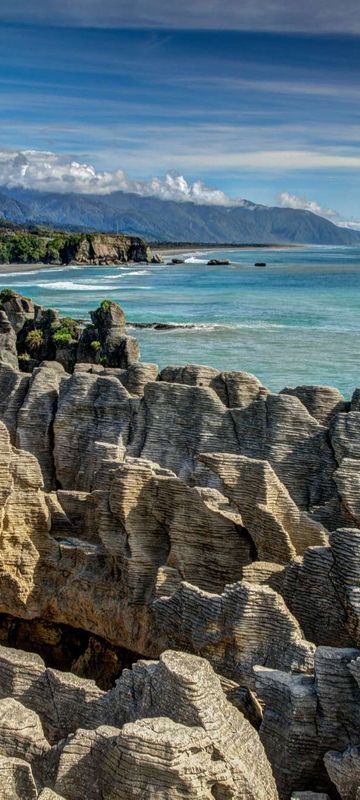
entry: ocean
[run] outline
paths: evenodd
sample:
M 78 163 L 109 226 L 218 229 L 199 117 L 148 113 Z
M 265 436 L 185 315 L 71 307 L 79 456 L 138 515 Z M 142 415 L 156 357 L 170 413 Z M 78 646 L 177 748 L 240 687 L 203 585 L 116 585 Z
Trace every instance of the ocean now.
M 187 262 L 181 265 L 152 265 L 138 264 L 127 267 L 61 267 L 6 274 L 0 272 L 0 288 L 9 287 L 32 298 L 38 303 L 58 309 L 64 315 L 83 318 L 105 298 L 113 299 L 122 306 L 129 322 L 169 322 L 178 325 L 172 330 L 128 329 L 139 340 L 142 360 L 160 365 L 193 363 L 206 364 L 222 370 L 244 370 L 257 375 L 272 391 L 301 384 L 322 384 L 338 387 L 348 399 L 360 382 L 360 248 L 332 247 L 305 247 L 282 249 L 244 249 L 224 251 L 188 252 L 182 255 Z M 209 258 L 230 259 L 231 266 L 207 266 Z M 255 261 L 266 261 L 266 268 L 254 267 Z

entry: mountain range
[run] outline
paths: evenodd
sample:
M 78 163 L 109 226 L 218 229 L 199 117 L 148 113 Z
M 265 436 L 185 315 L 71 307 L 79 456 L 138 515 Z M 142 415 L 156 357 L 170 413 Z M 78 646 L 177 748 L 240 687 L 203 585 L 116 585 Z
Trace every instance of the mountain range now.
M 277 243 L 347 245 L 360 244 L 360 231 L 339 227 L 328 220 L 305 210 L 260 205 L 245 201 L 242 205 L 230 206 L 204 205 L 188 202 L 167 200 L 118 191 L 105 195 L 94 195 L 74 193 L 60 193 L 0 187 L 0 218 L 22 224 L 45 224 L 64 229 L 111 232 L 122 231 L 157 242 L 230 243 L 238 244 L 249 243 Z

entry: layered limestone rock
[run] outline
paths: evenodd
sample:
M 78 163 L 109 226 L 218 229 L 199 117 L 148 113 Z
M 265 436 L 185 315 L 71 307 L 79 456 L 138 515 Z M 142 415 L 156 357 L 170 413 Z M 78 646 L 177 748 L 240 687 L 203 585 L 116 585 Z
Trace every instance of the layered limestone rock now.
M 0 611 L 24 618 L 39 617 L 85 629 L 106 638 L 115 644 L 149 655 L 157 655 L 168 646 L 190 649 L 205 655 L 229 677 L 243 677 L 246 683 L 252 684 L 251 667 L 253 663 L 268 663 L 310 671 L 313 663 L 313 648 L 304 639 L 295 619 L 290 615 L 281 597 L 273 589 L 241 581 L 225 587 L 226 577 L 241 578 L 242 567 L 250 562 L 254 552 L 251 538 L 242 526 L 240 517 L 217 492 L 191 489 L 174 476 L 146 462 L 130 461 L 108 473 L 109 489 L 92 495 L 60 491 L 45 498 L 38 462 L 29 453 L 12 450 L 6 428 L 1 426 L 1 436 L 3 501 L 6 505 L 0 542 Z M 198 522 L 186 546 L 186 519 L 184 509 L 193 513 Z M 211 594 L 200 586 L 222 590 L 223 594 Z M 21 553 L 21 568 L 16 568 Z M 230 545 L 227 553 L 224 540 Z
M 126 333 L 122 309 L 108 301 L 93 314 L 93 326 L 82 333 L 75 329 L 71 347 L 76 357 L 70 375 L 68 358 L 31 358 L 31 375 L 18 371 L 15 360 L 0 360 L 0 615 L 0 640 L 8 645 L 32 648 L 49 661 L 5 648 L 0 651 L 0 794 L 15 798 L 59 797 L 68 800 L 197 797 L 242 800 L 284 800 L 308 794 L 359 799 L 360 621 L 359 439 L 360 391 L 354 393 L 351 408 L 337 392 L 326 387 L 298 387 L 273 395 L 253 376 L 240 371 L 228 373 L 196 365 L 163 368 L 139 362 Z M 10 297 L 1 304 L 6 330 L 0 337 L 0 354 L 12 352 L 6 338 L 10 325 L 18 353 L 30 333 L 42 332 L 44 352 L 49 353 L 54 330 L 64 335 L 64 323 L 57 314 Z M 161 660 L 159 664 L 139 661 L 132 671 L 126 670 L 131 655 Z M 62 674 L 55 666 L 74 670 L 72 676 Z M 96 677 L 97 687 L 83 676 Z
M 202 456 L 199 458 L 216 473 L 220 479 L 223 492 L 235 504 L 242 516 L 244 527 L 250 532 L 255 544 L 259 560 L 286 563 L 296 555 L 302 555 L 307 547 L 327 543 L 329 534 L 322 525 L 316 522 L 305 512 L 299 509 L 267 461 L 254 459 L 243 456 L 229 455 L 221 453 Z
M 325 386 L 302 385 L 295 388 L 284 388 L 281 393 L 298 397 L 308 410 L 311 415 L 321 424 L 328 425 L 333 417 L 340 413 L 350 410 L 349 405 L 345 400 L 343 396 L 338 390 L 331 387 Z
M 151 609 L 159 632 L 161 647 L 170 646 L 194 651 L 209 659 L 218 671 L 235 679 L 250 687 L 254 686 L 253 667 L 257 664 L 282 664 L 284 669 L 308 673 L 313 670 L 314 646 L 305 640 L 296 619 L 290 614 L 281 597 L 270 587 L 250 584 L 244 581 L 228 586 L 221 595 L 210 594 L 183 582 L 169 597 L 161 597 L 154 602 Z
M 46 489 L 50 491 L 56 484 L 53 450 L 53 427 L 57 406 L 60 388 L 67 376 L 62 366 L 56 362 L 43 363 L 43 367 L 34 369 L 27 387 L 27 393 L 22 404 L 18 409 L 16 420 L 16 445 L 21 449 L 31 452 L 37 459 L 42 472 Z
M 117 378 L 112 376 L 93 375 L 88 373 L 76 373 L 68 380 L 62 384 L 54 426 L 54 447 L 53 452 L 57 479 L 63 489 L 87 491 L 104 487 L 109 466 L 123 459 L 130 438 L 134 416 L 138 409 L 138 400 L 134 400 Z
M 265 708 L 260 735 L 273 768 L 280 796 L 286 799 L 297 786 L 310 789 L 316 785 L 318 790 L 328 792 L 331 797 L 336 797 L 334 783 L 338 787 L 341 798 L 355 797 L 360 781 L 355 747 L 352 752 L 351 744 L 359 742 L 359 727 L 358 720 L 360 697 L 358 684 L 352 673 L 360 654 L 358 650 L 320 647 L 315 654 L 315 677 L 286 674 L 280 671 L 255 667 L 257 690 Z
M 150 262 L 153 256 L 152 252 L 143 239 L 136 237 L 132 237 L 121 234 L 90 234 L 77 237 L 69 237 L 61 254 L 63 263 L 73 263 L 89 265 L 101 265 L 120 264 L 130 262 Z
M 18 368 L 17 343 L 16 335 L 11 324 L 4 311 L 0 309 L 0 359 L 2 363 L 7 364 L 16 369 Z
M 358 410 L 352 410 L 348 413 L 343 413 L 335 417 L 331 426 L 331 440 L 338 464 L 338 468 L 334 474 L 334 479 L 344 507 L 356 525 L 360 522 L 360 488 L 359 475 L 360 453 L 360 414 Z M 355 401 L 355 408 L 358 408 Z
M 26 323 L 33 321 L 39 317 L 40 307 L 33 303 L 31 299 L 18 294 L 10 290 L 8 292 L 2 293 L 1 300 L 1 306 L 9 321 L 16 335 L 22 331 Z
M 187 365 L 182 367 L 167 367 L 161 371 L 159 378 L 162 381 L 193 386 L 204 386 L 213 389 L 228 408 L 241 408 L 246 407 L 256 400 L 266 396 L 268 391 L 255 376 L 245 372 L 219 372 L 213 368 L 196 365 Z
M 0 787 L 3 800 L 37 800 L 38 796 L 37 788 L 32 774 L 30 765 L 26 762 L 20 759 L 0 756 Z
M 360 747 L 349 747 L 342 753 L 335 751 L 329 751 L 325 756 L 325 764 L 330 777 L 337 788 L 342 800 L 356 800 L 360 795 Z
M 308 412 L 298 398 L 284 395 L 272 395 L 254 400 L 244 407 L 229 408 L 224 404 L 215 390 L 205 386 L 161 382 L 147 384 L 141 406 L 138 427 L 132 449 L 133 454 L 150 459 L 173 471 L 188 482 L 209 485 L 211 479 L 207 470 L 199 464 L 199 456 L 203 453 L 221 452 L 245 455 L 249 457 L 268 461 L 296 504 L 302 509 L 312 511 L 326 523 L 329 518 L 338 521 L 338 498 L 333 476 L 336 466 L 333 453 L 328 443 L 326 428 L 318 423 Z
M 122 800 L 141 797 L 158 800 L 169 798 L 193 797 L 206 799 L 226 797 L 230 800 L 245 797 L 249 800 L 279 800 L 272 772 L 258 734 L 244 716 L 226 700 L 219 681 L 208 664 L 197 657 L 167 651 L 158 662 L 139 662 L 132 671 L 125 671 L 114 689 L 107 693 L 95 692 L 92 682 L 75 680 L 72 675 L 47 670 L 41 659 L 20 652 L 0 648 L 0 692 L 6 699 L 0 700 L 0 759 L 0 787 L 2 795 L 21 800 L 63 798 L 67 800 L 111 800 L 116 797 Z M 12 781 L 12 793 L 3 794 Z
M 307 636 L 316 643 L 337 646 L 360 645 L 360 574 L 359 565 L 360 543 L 360 530 L 355 528 L 342 528 L 331 533 L 328 547 L 311 547 L 306 551 L 303 561 L 292 562 L 285 570 L 282 591 L 288 606 L 296 616 Z
M 111 512 L 125 532 L 135 571 L 128 574 L 129 587 L 139 585 L 138 566 L 139 560 L 148 561 L 148 574 L 154 582 L 158 568 L 166 567 L 176 573 L 178 585 L 183 579 L 208 591 L 223 590 L 226 583 L 241 579 L 243 568 L 253 560 L 255 553 L 253 541 L 244 527 L 240 516 L 225 497 L 215 490 L 189 487 L 172 473 L 142 459 L 126 459 L 123 465 L 113 476 L 109 498 Z M 106 538 L 105 546 L 113 549 L 113 542 Z M 147 580 L 143 573 L 142 585 Z M 189 519 L 194 521 L 189 527 Z

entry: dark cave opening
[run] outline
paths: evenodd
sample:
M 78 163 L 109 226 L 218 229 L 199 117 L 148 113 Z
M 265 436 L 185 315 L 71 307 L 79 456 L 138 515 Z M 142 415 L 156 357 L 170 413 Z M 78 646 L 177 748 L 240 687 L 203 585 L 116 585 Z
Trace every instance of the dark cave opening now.
M 24 620 L 5 614 L 0 614 L 0 645 L 38 654 L 48 667 L 76 674 L 80 677 L 94 680 L 98 687 L 105 691 L 113 687 L 116 680 L 125 668 L 130 668 L 142 655 L 120 647 L 116 647 L 100 637 L 83 630 L 37 618 L 30 620 Z

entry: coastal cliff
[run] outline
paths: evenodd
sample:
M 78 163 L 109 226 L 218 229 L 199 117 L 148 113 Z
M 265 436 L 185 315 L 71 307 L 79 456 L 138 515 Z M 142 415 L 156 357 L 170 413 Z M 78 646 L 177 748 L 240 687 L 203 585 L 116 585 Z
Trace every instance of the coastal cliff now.
M 25 229 L 18 226 L 7 227 L 3 224 L 0 229 L 0 263 L 29 263 L 102 265 L 121 264 L 129 262 L 151 262 L 153 255 L 145 241 L 139 237 L 122 234 L 76 233 L 72 234 L 40 228 Z
M 123 311 L 111 301 L 93 312 L 90 332 L 73 330 L 61 349 L 72 348 L 72 359 L 48 357 L 55 333 L 71 327 L 53 311 L 35 306 L 29 298 L 3 294 L 0 315 L 0 785 L 19 786 L 9 798 L 52 800 L 105 800 L 203 798 L 207 800 L 325 800 L 355 800 L 360 794 L 360 605 L 360 388 L 348 402 L 337 390 L 322 386 L 287 387 L 276 395 L 246 372 L 223 372 L 199 365 L 171 366 L 159 371 L 156 365 L 141 363 L 136 345 L 127 341 Z M 19 349 L 35 330 L 44 338 L 27 372 L 18 368 Z

